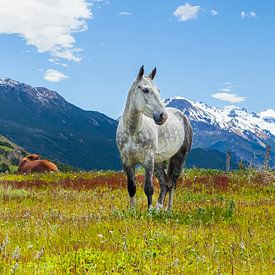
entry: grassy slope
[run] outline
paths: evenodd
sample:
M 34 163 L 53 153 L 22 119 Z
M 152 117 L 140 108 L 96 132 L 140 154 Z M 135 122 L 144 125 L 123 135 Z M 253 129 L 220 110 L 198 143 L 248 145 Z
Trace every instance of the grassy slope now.
M 9 171 L 14 172 L 17 170 L 17 165 L 22 157 L 26 154 L 26 151 L 13 143 L 11 141 L 0 135 L 0 172 L 4 172 L 6 166 Z M 3 164 L 5 165 L 3 168 Z
M 146 210 L 146 199 L 142 189 L 142 176 L 138 175 L 138 207 L 136 211 L 127 210 L 128 204 L 125 177 L 122 173 L 104 172 L 28 176 L 8 175 L 0 177 L 1 186 L 0 191 L 1 210 L 0 215 L 0 273 L 4 274 L 16 270 L 18 274 L 68 274 L 68 272 L 81 274 L 100 273 L 120 273 L 165 274 L 172 273 L 199 274 L 236 274 L 271 274 L 274 270 L 274 190 L 274 174 L 269 173 L 261 174 L 251 171 L 239 173 L 224 174 L 220 172 L 204 170 L 188 170 L 184 181 L 180 179 L 176 193 L 174 210 L 170 213 L 163 212 L 148 214 Z
M 4 137 L 0 135 L 0 173 L 6 172 L 10 171 L 10 172 L 14 173 L 17 171 L 18 165 L 20 161 L 27 153 L 26 151 L 9 140 Z M 58 167 L 60 171 L 64 171 L 64 172 L 77 170 L 77 169 L 68 165 L 59 162 L 55 162 Z M 41 158 L 44 159 L 44 157 L 42 154 Z

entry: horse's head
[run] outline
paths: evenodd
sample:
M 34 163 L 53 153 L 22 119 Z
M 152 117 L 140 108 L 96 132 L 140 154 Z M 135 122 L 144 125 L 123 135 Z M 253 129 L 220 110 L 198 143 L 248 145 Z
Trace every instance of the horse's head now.
M 40 159 L 40 156 L 36 154 L 31 154 L 27 155 L 24 159 L 31 161 L 38 160 Z
M 152 72 L 147 76 L 144 76 L 144 66 L 142 66 L 134 83 L 132 87 L 132 96 L 131 100 L 135 110 L 151 118 L 153 118 L 156 124 L 161 125 L 166 121 L 168 116 L 160 97 L 159 90 L 153 82 L 153 80 L 156 74 L 156 68 L 154 68 Z

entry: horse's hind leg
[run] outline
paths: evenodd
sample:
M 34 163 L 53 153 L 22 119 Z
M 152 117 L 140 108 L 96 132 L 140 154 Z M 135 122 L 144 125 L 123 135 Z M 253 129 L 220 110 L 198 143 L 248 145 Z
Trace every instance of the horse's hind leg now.
M 193 133 L 192 128 L 190 123 L 184 115 L 185 135 L 185 137 L 184 142 L 180 149 L 170 160 L 167 175 L 167 185 L 169 189 L 169 196 L 168 209 L 169 211 L 172 207 L 173 203 L 173 199 L 176 186 L 177 180 L 181 173 L 183 166 L 183 164 L 188 154 L 191 149 Z
M 167 177 L 167 182 L 166 182 L 169 193 L 168 208 L 166 209 L 171 210 L 173 205 L 173 199 L 177 181 L 178 178 L 181 174 L 184 162 L 188 152 L 186 148 L 186 146 L 182 146 L 178 153 L 171 158 L 169 163 Z
M 162 209 L 164 204 L 165 198 L 168 191 L 168 189 L 166 185 L 166 180 L 167 176 L 164 169 L 165 169 L 165 162 L 161 163 L 155 164 L 154 174 L 158 179 L 160 186 L 160 193 L 156 207 L 157 210 Z
M 124 171 L 126 172 L 127 176 L 127 182 L 128 192 L 130 199 L 130 208 L 134 208 L 136 205 L 135 195 L 136 193 L 135 173 L 134 167 L 124 165 Z

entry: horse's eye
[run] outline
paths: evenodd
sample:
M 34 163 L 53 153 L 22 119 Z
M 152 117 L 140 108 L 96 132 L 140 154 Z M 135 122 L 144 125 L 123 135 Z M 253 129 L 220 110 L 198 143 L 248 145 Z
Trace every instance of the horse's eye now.
M 148 88 L 144 88 L 141 90 L 145 93 L 149 93 L 149 89 Z

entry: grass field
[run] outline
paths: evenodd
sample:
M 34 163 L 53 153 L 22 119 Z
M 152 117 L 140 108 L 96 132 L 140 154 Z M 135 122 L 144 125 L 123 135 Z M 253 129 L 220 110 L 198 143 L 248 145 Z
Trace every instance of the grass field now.
M 15 175 L 0 175 L 0 199 L 1 203 L 0 220 L 0 274 L 104 274 L 128 274 L 132 273 L 149 274 L 271 274 L 275 272 L 274 187 L 274 173 L 252 171 L 225 173 L 207 170 L 188 170 L 183 178 L 178 181 L 173 212 L 164 211 L 147 213 L 147 201 L 142 186 L 143 175 L 138 175 L 137 210 L 128 210 L 128 198 L 124 173 L 106 172 L 98 172 L 66 174 L 21 176 Z M 154 201 L 156 202 L 159 190 L 155 181 Z

